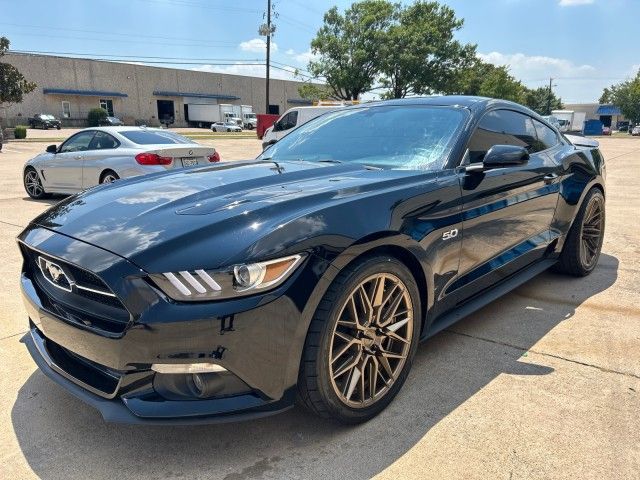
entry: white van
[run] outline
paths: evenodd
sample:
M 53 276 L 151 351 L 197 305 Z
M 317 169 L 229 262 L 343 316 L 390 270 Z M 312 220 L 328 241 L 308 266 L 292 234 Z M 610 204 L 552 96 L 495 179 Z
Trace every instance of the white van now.
M 262 141 L 263 149 L 278 141 L 295 128 L 323 114 L 344 107 L 340 105 L 335 105 L 331 106 L 320 106 L 298 107 L 292 108 L 286 111 L 272 126 L 265 130 Z

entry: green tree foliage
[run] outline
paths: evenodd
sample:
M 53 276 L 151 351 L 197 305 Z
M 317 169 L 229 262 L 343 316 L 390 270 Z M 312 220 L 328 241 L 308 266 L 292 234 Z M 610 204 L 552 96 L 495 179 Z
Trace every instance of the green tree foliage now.
M 33 91 L 36 87 L 35 83 L 27 81 L 21 73 L 13 66 L 7 63 L 0 63 L 0 105 L 4 103 L 20 103 L 25 95 Z M 9 48 L 10 42 L 6 37 L 0 37 L 0 57 L 4 56 Z
M 92 108 L 88 113 L 88 123 L 90 127 L 99 126 L 101 122 L 105 120 L 108 116 L 108 112 L 102 108 Z
M 502 66 L 497 66 L 483 62 L 478 58 L 471 66 L 460 71 L 456 83 L 455 93 L 466 95 L 474 95 L 509 100 L 520 103 L 524 103 L 526 96 L 527 88 L 519 81 L 509 74 L 508 67 Z
M 380 47 L 384 41 L 391 23 L 395 6 L 385 0 L 367 0 L 355 3 L 341 15 L 335 6 L 325 13 L 323 26 L 319 30 L 311 43 L 311 51 L 320 58 L 309 63 L 308 69 L 315 77 L 323 77 L 335 97 L 339 99 L 354 100 L 371 89 L 375 80 L 379 73 L 382 52 Z
M 527 89 L 525 96 L 525 105 L 536 112 L 541 115 L 550 115 L 552 110 L 562 108 L 562 100 L 554 94 L 548 87 L 540 87 L 535 89 Z
M 613 85 L 604 89 L 600 102 L 618 106 L 625 117 L 635 123 L 640 123 L 640 70 L 633 79 Z
M 330 99 L 334 99 L 334 96 L 331 90 L 326 86 L 321 84 L 311 83 L 305 83 L 298 87 L 298 93 L 301 98 L 313 101 L 323 100 Z
M 460 71 L 469 67 L 475 58 L 475 45 L 464 45 L 453 38 L 455 32 L 461 28 L 465 21 L 457 19 L 453 10 L 434 1 L 424 1 L 420 0 L 408 6 L 394 5 L 392 24 L 384 37 L 380 48 L 383 53 L 379 67 L 382 85 L 388 89 L 384 96 L 388 98 L 402 98 L 408 95 L 418 94 L 451 93 L 454 82 Z

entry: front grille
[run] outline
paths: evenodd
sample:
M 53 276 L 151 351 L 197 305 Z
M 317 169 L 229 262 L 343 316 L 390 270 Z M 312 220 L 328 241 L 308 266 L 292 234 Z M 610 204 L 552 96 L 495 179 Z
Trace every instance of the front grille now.
M 32 281 L 44 308 L 49 312 L 66 321 L 91 330 L 108 335 L 121 334 L 126 328 L 130 321 L 130 315 L 122 303 L 99 277 L 93 273 L 57 258 L 41 253 L 21 244 L 21 249 L 25 260 L 24 265 L 24 274 Z

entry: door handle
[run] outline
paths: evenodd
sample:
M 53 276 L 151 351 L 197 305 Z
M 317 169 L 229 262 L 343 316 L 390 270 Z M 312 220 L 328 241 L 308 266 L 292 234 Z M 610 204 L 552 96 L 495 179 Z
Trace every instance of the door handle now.
M 83 158 L 83 156 L 81 155 L 76 155 L 74 158 L 78 160 Z
M 546 184 L 550 184 L 552 183 L 558 178 L 558 174 L 554 173 L 551 173 L 544 176 L 544 183 Z

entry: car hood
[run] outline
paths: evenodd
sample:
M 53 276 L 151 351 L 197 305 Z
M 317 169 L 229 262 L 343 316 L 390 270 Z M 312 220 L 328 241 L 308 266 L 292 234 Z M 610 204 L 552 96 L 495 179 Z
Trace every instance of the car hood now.
M 94 245 L 126 258 L 149 272 L 161 272 L 194 268 L 216 268 L 264 254 L 251 248 L 259 240 L 291 222 L 335 203 L 390 188 L 412 175 L 408 171 L 372 170 L 358 164 L 330 164 L 307 162 L 286 162 L 250 161 L 228 163 L 192 169 L 179 170 L 126 180 L 95 188 L 61 202 L 35 219 L 33 223 Z M 285 235 L 292 242 L 301 241 L 318 232 L 318 225 L 308 221 L 296 226 L 295 234 Z

